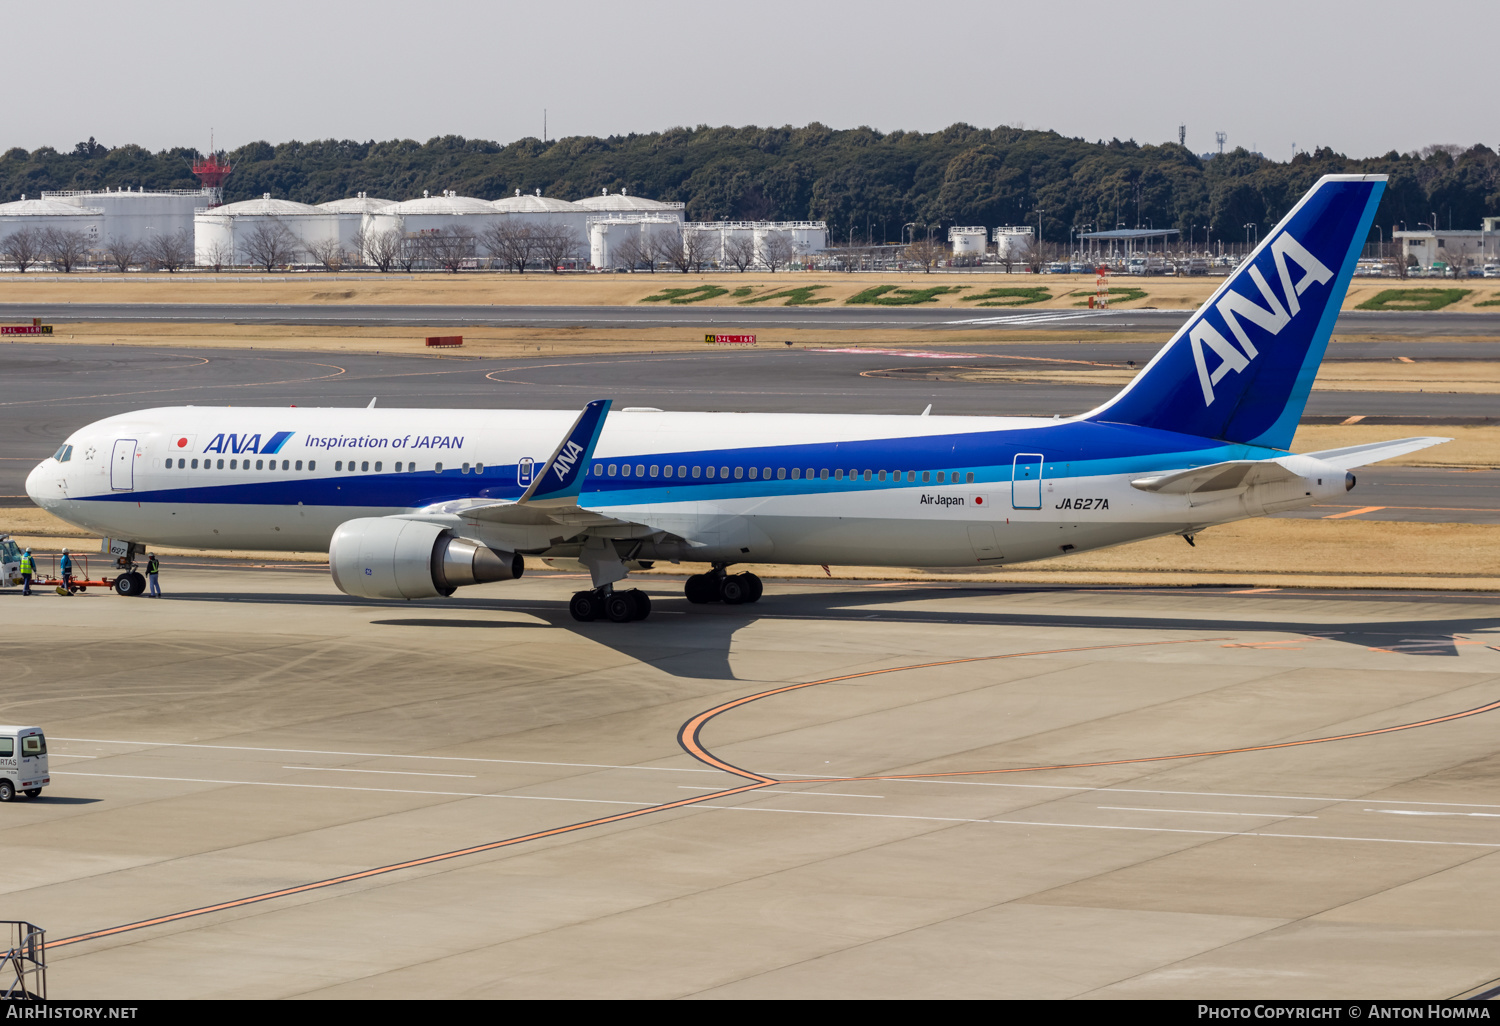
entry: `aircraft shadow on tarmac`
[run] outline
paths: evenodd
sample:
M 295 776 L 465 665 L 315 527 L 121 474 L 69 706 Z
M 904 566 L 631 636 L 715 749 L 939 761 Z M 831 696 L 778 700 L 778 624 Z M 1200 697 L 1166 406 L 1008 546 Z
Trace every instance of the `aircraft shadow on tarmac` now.
M 1303 619 L 1259 619 L 1117 615 L 1082 616 L 973 609 L 974 600 L 985 596 L 1014 597 L 1037 589 L 934 589 L 918 587 L 874 591 L 864 588 L 840 590 L 772 594 L 753 606 L 692 605 L 679 597 L 654 596 L 652 617 L 644 621 L 619 625 L 605 620 L 582 624 L 571 619 L 564 601 L 460 599 L 383 603 L 332 596 L 225 593 L 202 593 L 173 596 L 179 601 L 359 606 L 408 613 L 403 617 L 371 620 L 371 625 L 422 629 L 488 629 L 537 627 L 534 622 L 476 619 L 473 614 L 523 612 L 676 676 L 708 679 L 739 680 L 729 662 L 736 632 L 761 620 L 804 620 L 823 623 L 994 626 L 1031 632 L 1038 628 L 1158 632 L 1187 632 L 1218 637 L 1250 647 L 1285 647 L 1262 639 L 1264 634 L 1279 633 L 1352 645 L 1380 652 L 1425 657 L 1457 657 L 1460 644 L 1500 645 L 1500 615 L 1359 622 L 1338 622 Z M 963 599 L 971 608 L 943 611 L 890 608 L 904 602 L 941 598 Z M 997 647 L 1004 647 L 1008 638 L 997 635 Z

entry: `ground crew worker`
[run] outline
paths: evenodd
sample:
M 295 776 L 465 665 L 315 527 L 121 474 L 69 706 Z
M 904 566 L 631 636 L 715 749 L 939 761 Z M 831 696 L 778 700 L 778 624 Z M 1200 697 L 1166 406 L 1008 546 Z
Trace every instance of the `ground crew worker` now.
M 68 595 L 73 594 L 72 578 L 73 572 L 73 563 L 67 548 L 62 548 L 59 568 L 63 583 L 58 590 L 59 594 Z
M 24 552 L 20 562 L 20 571 L 23 587 L 23 595 L 28 597 L 31 593 L 31 584 L 32 578 L 35 573 L 35 565 L 31 550 L 27 548 Z
M 159 561 L 155 553 L 149 553 L 146 569 L 150 586 L 149 597 L 160 597 L 161 594 L 158 583 L 158 575 L 160 567 Z

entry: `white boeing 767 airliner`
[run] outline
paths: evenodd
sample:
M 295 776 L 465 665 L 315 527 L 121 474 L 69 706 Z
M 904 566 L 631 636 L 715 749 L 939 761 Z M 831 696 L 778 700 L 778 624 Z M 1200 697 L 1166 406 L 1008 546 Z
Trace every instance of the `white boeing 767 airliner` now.
M 329 550 L 334 583 L 351 596 L 388 599 L 446 596 L 460 586 L 521 576 L 524 555 L 587 566 L 594 587 L 572 597 L 576 619 L 638 620 L 650 611 L 643 592 L 613 588 L 640 561 L 692 559 L 714 567 L 686 582 L 691 601 L 755 602 L 761 587 L 754 575 L 724 573 L 735 562 L 939 567 L 997 566 L 1169 534 L 1191 535 L 1209 526 L 1311 504 L 1354 487 L 1350 469 L 1447 440 L 1425 437 L 1298 455 L 1288 450 L 1384 186 L 1384 176 L 1337 175 L 1322 178 L 1122 392 L 1097 410 L 1064 419 L 610 411 L 608 399 L 575 411 L 434 410 L 175 407 L 118 415 L 82 427 L 29 475 L 27 491 L 38 505 L 74 524 L 129 543 L 132 556 L 149 543 L 210 548 Z M 124 594 L 139 590 L 139 576 L 122 575 Z

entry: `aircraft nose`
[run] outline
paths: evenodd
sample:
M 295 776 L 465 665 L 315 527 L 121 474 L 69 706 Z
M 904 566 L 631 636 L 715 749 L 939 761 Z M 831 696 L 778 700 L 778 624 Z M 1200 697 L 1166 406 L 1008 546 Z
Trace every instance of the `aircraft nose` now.
M 55 473 L 55 467 L 49 466 L 53 461 L 49 458 L 40 463 L 29 473 L 25 483 L 26 493 L 37 506 L 45 506 L 48 499 L 55 498 L 55 487 L 51 487 Z

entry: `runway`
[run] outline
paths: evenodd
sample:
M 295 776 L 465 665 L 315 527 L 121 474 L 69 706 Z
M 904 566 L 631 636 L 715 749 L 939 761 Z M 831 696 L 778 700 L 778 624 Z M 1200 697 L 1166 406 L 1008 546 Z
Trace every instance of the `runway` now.
M 875 307 L 865 306 L 791 307 L 551 306 L 350 304 L 175 304 L 143 303 L 0 303 L 0 321 L 19 324 L 36 317 L 50 323 L 228 323 L 250 325 L 349 326 L 672 328 L 676 327 L 773 332 L 777 329 L 824 329 L 834 331 L 885 329 L 961 330 L 1046 328 L 1101 332 L 1172 332 L 1185 323 L 1190 310 L 1097 311 L 1044 309 L 994 312 L 935 307 Z M 1500 337 L 1500 313 L 1388 312 L 1343 311 L 1334 330 L 1349 333 L 1406 336 Z
M 646 579 L 658 612 L 642 624 L 575 624 L 564 609 L 574 578 L 540 574 L 427 603 L 365 603 L 339 596 L 322 572 L 177 559 L 163 570 L 164 600 L 1 595 L 0 657 L 13 669 L 11 715 L 48 728 L 54 783 L 41 799 L 5 809 L 36 858 L 19 861 L 4 883 L 8 910 L 48 929 L 51 995 L 70 998 L 1034 997 L 1455 997 L 1486 989 L 1499 974 L 1492 877 L 1500 848 L 1500 811 L 1490 783 L 1500 691 L 1500 622 L 1491 603 L 1458 594 L 1008 587 L 943 584 L 771 582 L 757 606 L 690 607 L 672 578 Z M 34 652 L 68 652 L 65 675 Z
M 572 408 L 605 396 L 623 406 L 652 406 L 667 409 L 916 414 L 929 404 L 940 414 L 1064 416 L 1089 410 L 1114 394 L 1118 387 L 1030 382 L 975 383 L 872 376 L 867 372 L 891 368 L 928 368 L 951 362 L 939 349 L 936 360 L 877 351 L 821 352 L 816 347 L 499 360 L 383 354 L 318 354 L 275 351 L 42 344 L 0 345 L 0 378 L 18 384 L 0 403 L 0 505 L 25 505 L 24 476 L 74 429 L 99 418 L 134 409 L 173 405 L 299 405 L 364 407 L 374 396 L 381 406 L 447 408 Z M 1382 507 L 1361 517 L 1491 523 L 1500 515 L 1500 473 L 1375 467 L 1362 470 L 1349 508 Z M 1491 395 L 1434 393 L 1313 392 L 1307 415 L 1332 420 L 1371 415 L 1429 426 L 1423 431 L 1440 434 L 1444 425 L 1494 416 L 1496 399 Z M 1146 344 L 1041 343 L 981 350 L 985 366 L 1030 361 L 1145 363 L 1156 349 Z M 1428 359 L 1473 346 L 1479 359 L 1500 356 L 1500 343 L 1424 343 Z M 1376 344 L 1335 346 L 1337 357 L 1380 359 Z M 1328 517 L 1348 510 L 1329 508 L 1294 515 Z

